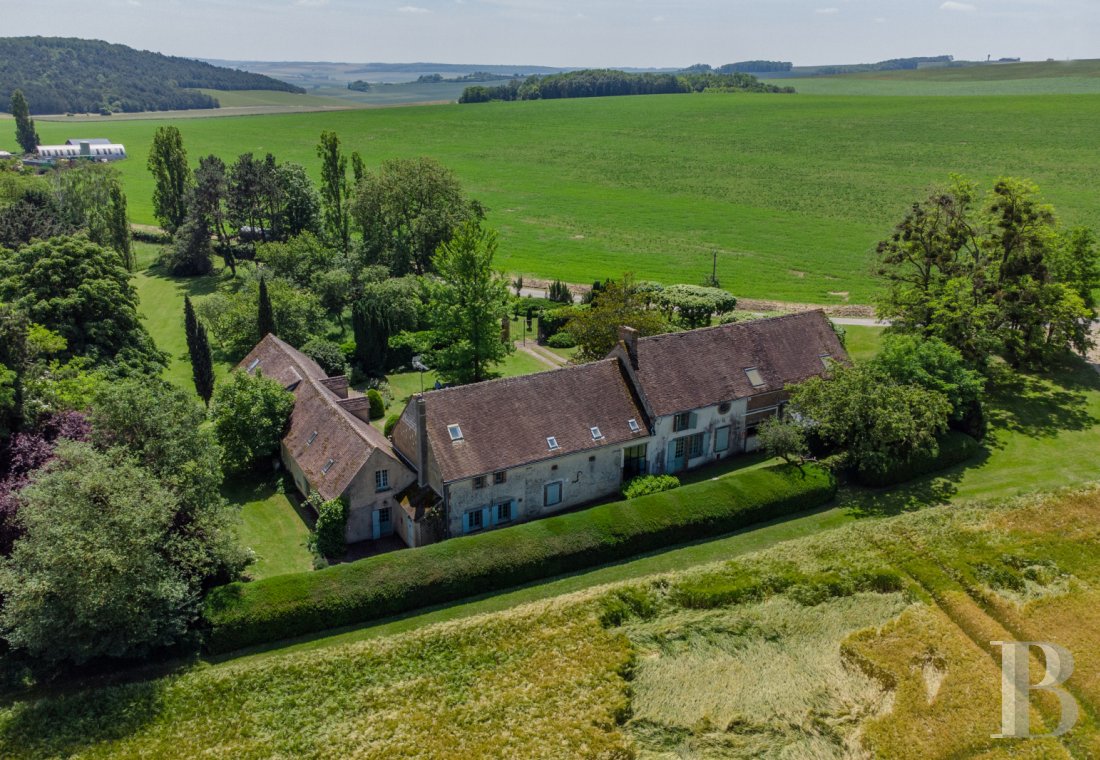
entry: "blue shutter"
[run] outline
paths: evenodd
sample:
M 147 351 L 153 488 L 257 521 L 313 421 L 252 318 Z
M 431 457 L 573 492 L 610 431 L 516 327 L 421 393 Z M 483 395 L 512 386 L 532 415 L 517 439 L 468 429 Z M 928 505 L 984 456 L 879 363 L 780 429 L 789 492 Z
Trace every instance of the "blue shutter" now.
M 372 536 L 375 540 L 381 537 L 380 517 L 380 513 L 377 509 L 372 512 L 372 527 L 373 529 Z
M 490 518 L 491 522 L 487 523 L 488 525 L 495 526 L 498 524 L 498 519 L 497 506 L 491 503 L 489 507 L 490 514 Z
M 703 440 L 701 450 L 701 456 L 705 457 L 710 453 L 709 446 L 710 435 L 709 431 L 703 433 Z
M 469 519 L 470 513 L 463 513 L 463 533 L 470 533 L 470 528 Z
M 671 473 L 675 471 L 675 464 L 676 460 L 675 456 L 676 444 L 674 440 L 669 442 L 665 466 L 665 470 L 667 473 Z
M 492 510 L 491 506 L 487 506 L 482 508 L 482 524 L 484 528 L 488 528 L 492 526 L 491 519 L 491 514 Z

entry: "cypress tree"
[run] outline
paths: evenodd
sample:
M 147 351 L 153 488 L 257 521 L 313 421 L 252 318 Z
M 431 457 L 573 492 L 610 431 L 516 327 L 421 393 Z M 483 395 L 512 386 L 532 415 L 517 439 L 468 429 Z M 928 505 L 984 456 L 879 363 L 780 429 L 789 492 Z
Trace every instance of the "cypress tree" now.
M 21 90 L 17 89 L 11 95 L 11 111 L 15 120 L 17 141 L 25 153 L 31 153 L 35 152 L 40 141 L 33 122 L 30 117 L 28 104 L 24 95 Z
M 110 210 L 108 220 L 108 242 L 120 255 L 127 270 L 133 271 L 134 265 L 132 246 L 131 230 L 127 216 L 127 199 L 120 186 L 116 183 L 110 189 Z
M 198 394 L 203 400 L 208 406 L 214 390 L 214 377 L 212 356 L 207 334 L 204 326 L 198 321 L 189 297 L 185 296 L 185 331 L 192 368 L 194 385 Z
M 258 328 L 260 341 L 268 334 L 276 334 L 276 326 L 272 306 L 268 292 L 265 278 L 261 278 L 259 286 L 258 313 Z

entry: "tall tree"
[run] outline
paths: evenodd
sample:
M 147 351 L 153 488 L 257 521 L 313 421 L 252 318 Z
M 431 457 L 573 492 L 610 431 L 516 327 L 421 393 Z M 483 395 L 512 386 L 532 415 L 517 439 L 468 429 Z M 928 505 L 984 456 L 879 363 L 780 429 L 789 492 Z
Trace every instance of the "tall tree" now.
M 16 140 L 25 153 L 34 153 L 40 143 L 40 139 L 37 133 L 33 121 L 30 117 L 28 103 L 21 89 L 15 89 L 11 97 L 11 112 L 14 118 L 16 126 Z
M 127 270 L 132 272 L 135 265 L 132 246 L 132 236 L 127 211 L 127 199 L 119 184 L 115 183 L 110 190 L 110 200 L 107 224 L 107 243 L 120 255 Z
M 509 298 L 508 280 L 492 266 L 497 247 L 497 234 L 470 220 L 460 227 L 454 237 L 440 246 L 432 261 L 440 279 L 429 282 L 429 316 L 435 348 L 430 353 L 429 363 L 445 381 L 460 384 L 483 381 L 496 375 L 491 367 L 505 358 L 515 348 L 502 340 L 501 322 L 507 317 Z
M 258 298 L 257 327 L 260 341 L 268 334 L 277 334 L 273 309 L 267 286 L 266 278 L 261 278 L 259 284 Z
M 152 173 L 155 184 L 153 199 L 154 214 L 168 232 L 174 233 L 184 221 L 187 210 L 188 192 L 194 181 L 187 162 L 187 156 L 180 131 L 175 126 L 161 126 L 155 132 L 147 163 L 148 169 Z
M 347 177 L 348 157 L 341 152 L 339 136 L 334 132 L 326 130 L 322 132 L 316 152 L 322 161 L 321 203 L 324 231 L 329 243 L 347 253 L 350 248 L 350 226 L 348 206 L 349 188 Z
M 381 376 L 389 369 L 388 362 L 389 338 L 404 330 L 411 330 L 416 327 L 419 304 L 417 282 L 412 278 L 397 278 L 370 282 L 363 285 L 361 294 L 352 307 L 352 325 L 355 342 L 354 362 L 358 369 L 367 374 Z
M 189 296 L 185 296 L 184 310 L 185 314 L 185 330 L 194 384 L 198 394 L 208 407 L 214 390 L 215 382 L 212 355 L 205 327 L 198 320 Z
M 389 266 L 395 275 L 414 273 L 421 274 L 431 271 L 432 257 L 440 244 L 450 239 L 463 223 L 483 219 L 484 213 L 480 204 L 465 197 L 458 179 L 452 172 L 433 160 L 426 158 L 385 161 L 377 173 L 367 173 L 357 186 L 351 212 L 363 237 L 363 247 L 369 264 L 383 264 Z
M 198 213 L 192 206 L 187 211 L 183 222 L 176 231 L 172 245 L 162 257 L 162 261 L 172 274 L 182 276 L 205 275 L 213 270 L 211 238 L 211 232 L 206 217 Z
M 195 171 L 195 186 L 191 201 L 195 214 L 205 219 L 206 226 L 214 232 L 218 241 L 218 249 L 223 258 L 225 264 L 236 277 L 236 258 L 233 252 L 226 226 L 227 211 L 228 181 L 225 162 L 214 154 L 199 159 L 199 165 Z
M 224 469 L 228 472 L 239 472 L 247 470 L 276 455 L 295 402 L 294 395 L 277 382 L 262 375 L 262 370 L 257 370 L 255 376 L 242 371 L 234 371 L 218 386 L 214 397 L 211 414 L 217 436 L 222 448 Z
M 620 326 L 632 327 L 643 337 L 668 332 L 671 327 L 659 311 L 647 308 L 644 296 L 638 292 L 632 275 L 626 273 L 620 281 L 608 281 L 592 291 L 595 295 L 590 308 L 578 311 L 565 326 L 565 330 L 573 336 L 579 347 L 577 358 L 582 361 L 594 361 L 605 358 L 617 344 Z

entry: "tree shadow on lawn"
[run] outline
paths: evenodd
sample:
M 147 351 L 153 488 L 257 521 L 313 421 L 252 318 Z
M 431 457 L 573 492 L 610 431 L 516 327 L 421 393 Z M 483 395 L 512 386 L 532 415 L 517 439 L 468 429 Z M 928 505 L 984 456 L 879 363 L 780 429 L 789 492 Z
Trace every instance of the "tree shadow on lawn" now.
M 949 468 L 922 476 L 898 485 L 881 488 L 872 488 L 851 484 L 842 486 L 838 491 L 837 502 L 853 516 L 860 519 L 888 517 L 949 503 L 958 491 L 958 485 L 967 470 L 984 465 L 990 455 L 989 449 L 986 445 L 971 459 Z
M 175 285 L 182 295 L 186 295 L 194 298 L 211 294 L 217 291 L 221 283 L 226 279 L 222 270 L 215 270 L 208 275 L 178 276 L 171 275 L 164 267 L 158 264 L 150 265 L 145 271 L 148 277 L 165 281 Z
M 1044 375 L 1016 373 L 999 378 L 992 389 L 987 407 L 989 426 L 995 442 L 997 431 L 1002 430 L 1034 438 L 1051 437 L 1063 431 L 1079 431 L 1095 426 L 1099 420 L 1091 413 L 1089 393 L 1100 392 L 1100 375 L 1084 362 L 1079 360 L 1059 367 Z

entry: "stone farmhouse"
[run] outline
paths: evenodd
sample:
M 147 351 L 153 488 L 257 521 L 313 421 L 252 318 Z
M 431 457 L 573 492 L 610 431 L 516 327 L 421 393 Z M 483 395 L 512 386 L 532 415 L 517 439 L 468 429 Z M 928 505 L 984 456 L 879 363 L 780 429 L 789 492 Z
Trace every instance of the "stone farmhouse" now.
M 282 448 L 282 459 L 303 495 L 315 489 L 325 498 L 343 497 L 349 501 L 349 542 L 397 534 L 410 546 L 524 522 L 614 496 L 626 480 L 641 474 L 677 473 L 757 448 L 756 429 L 763 420 L 783 413 L 787 385 L 826 373 L 833 362 L 848 362 L 847 355 L 823 311 L 809 312 L 644 338 L 629 328 L 621 328 L 619 343 L 605 360 L 522 377 L 509 378 L 417 394 L 409 401 L 389 441 L 368 423 L 366 399 L 349 390 L 346 378 L 327 378 L 317 364 L 274 336 L 267 336 L 239 366 L 246 372 L 262 371 L 296 393 L 296 404 Z

